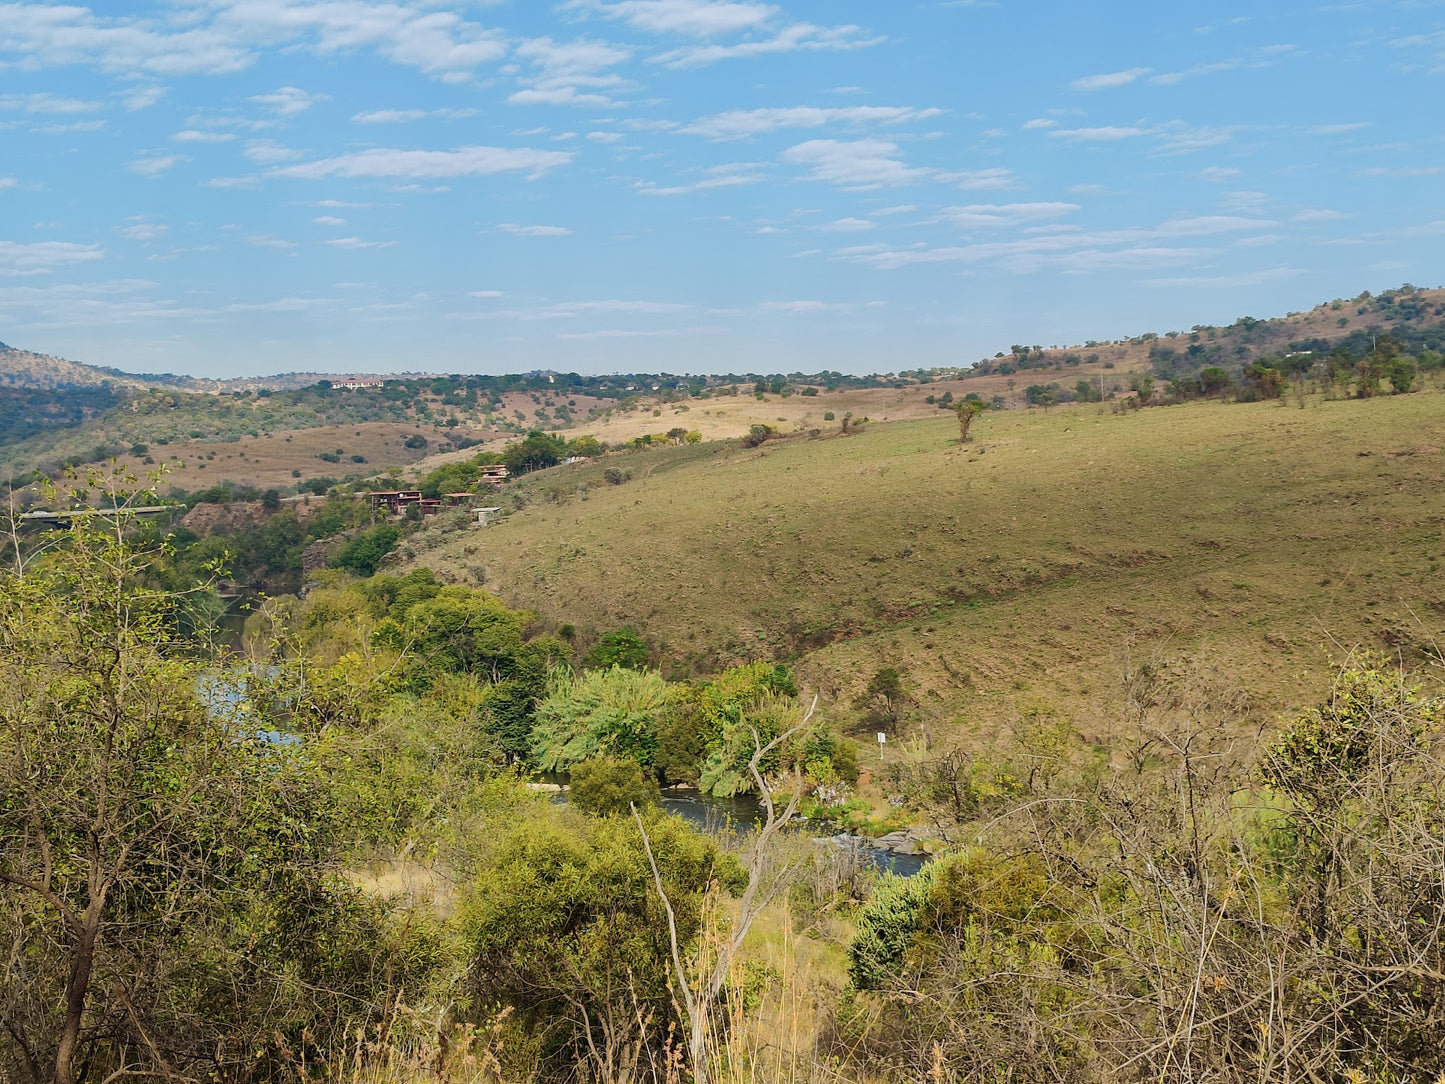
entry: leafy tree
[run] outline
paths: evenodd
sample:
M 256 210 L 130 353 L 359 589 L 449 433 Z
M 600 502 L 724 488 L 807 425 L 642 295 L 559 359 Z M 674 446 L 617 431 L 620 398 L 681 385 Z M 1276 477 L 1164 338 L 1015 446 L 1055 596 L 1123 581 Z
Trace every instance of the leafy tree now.
M 642 670 L 648 666 L 651 654 L 647 646 L 630 625 L 620 629 L 604 634 L 581 662 L 585 669 L 609 669 L 616 666 L 634 670 Z
M 568 441 L 566 448 L 567 454 L 594 458 L 602 455 L 604 450 L 601 444 L 596 437 L 589 434 L 585 434 Z
M 559 1075 L 582 1065 L 590 1066 L 589 1079 L 635 1079 L 636 1061 L 664 1063 L 667 1039 L 681 1027 L 672 990 L 668 918 L 656 891 L 639 825 L 630 817 L 587 818 L 557 812 L 531 819 L 508 832 L 466 892 L 460 919 L 469 955 L 473 999 L 479 1004 L 507 1006 L 514 1013 L 515 1046 L 534 1048 L 546 1069 Z M 645 823 L 683 952 L 689 951 L 701 931 L 705 895 L 716 881 L 736 891 L 745 880 L 735 860 L 676 818 L 654 817 Z
M 864 691 L 855 701 L 855 705 L 869 709 L 875 719 L 885 723 L 896 731 L 902 716 L 902 712 L 909 698 L 898 669 L 887 667 L 875 671 Z
M 659 728 L 672 704 L 667 684 L 656 671 L 637 671 L 614 667 L 607 670 L 591 670 L 575 676 L 564 671 L 555 676 L 545 699 L 538 705 L 532 737 L 532 752 L 535 762 L 545 770 L 565 770 L 581 762 L 602 755 L 627 758 L 641 765 L 651 765 L 657 752 Z
M 1388 366 L 1388 377 L 1396 394 L 1408 393 L 1413 387 L 1418 375 L 1419 368 L 1416 360 L 1406 355 L 1401 355 L 1392 359 Z
M 964 402 L 952 403 L 949 408 L 956 413 L 960 431 L 959 444 L 967 443 L 970 439 L 971 426 L 975 417 L 988 408 L 981 400 L 965 398 Z
M 1233 381 L 1226 370 L 1218 366 L 1207 366 L 1200 370 L 1199 378 L 1202 394 L 1211 397 L 1217 397 L 1227 393 L 1233 385 Z
M 376 945 L 393 941 L 382 912 L 334 877 L 339 840 L 314 731 L 279 740 L 263 717 L 239 700 L 208 694 L 202 670 L 173 639 L 175 597 L 142 587 L 156 553 L 134 548 L 122 517 L 108 528 L 77 526 L 45 562 L 0 582 L 0 930 L 7 962 L 0 1008 L 0 1076 L 30 1083 L 74 1084 L 84 1078 L 233 1079 L 267 1071 L 281 1046 L 311 1051 L 352 1031 L 355 1009 L 379 995 Z M 154 494 L 138 494 L 136 504 L 154 503 Z
M 344 569 L 358 576 L 369 577 L 375 573 L 383 558 L 395 548 L 401 536 L 400 528 L 391 524 L 381 524 L 359 535 L 348 542 L 328 560 L 329 567 Z
M 658 804 L 661 796 L 656 780 L 635 761 L 609 756 L 601 756 L 576 764 L 570 774 L 569 800 L 574 807 L 584 812 L 603 816 L 629 813 L 633 807 L 644 808 Z
M 533 429 L 521 442 L 508 445 L 503 452 L 503 460 L 511 474 L 518 475 L 554 466 L 566 456 L 566 443 L 561 437 Z

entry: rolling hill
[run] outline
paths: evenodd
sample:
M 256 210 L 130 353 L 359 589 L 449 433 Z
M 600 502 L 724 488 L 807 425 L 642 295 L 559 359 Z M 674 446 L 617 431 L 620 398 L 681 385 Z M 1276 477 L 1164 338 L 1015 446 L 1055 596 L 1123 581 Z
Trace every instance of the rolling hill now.
M 511 603 L 535 609 L 551 627 L 574 623 L 582 640 L 630 623 L 651 641 L 668 670 L 703 672 L 755 656 L 788 660 L 834 707 L 845 707 L 880 667 L 898 668 L 914 697 L 916 725 L 940 733 L 985 735 L 1039 713 L 1068 715 L 1084 736 L 1106 733 L 1122 707 L 1120 674 L 1127 666 L 1167 657 L 1225 673 L 1249 694 L 1256 723 L 1318 697 L 1336 663 L 1357 647 L 1381 648 L 1422 665 L 1445 643 L 1445 500 L 1445 396 L 1438 383 L 1408 396 L 1238 404 L 1214 402 L 1122 411 L 1107 404 L 984 414 L 973 444 L 959 446 L 952 417 L 866 425 L 846 438 L 838 427 L 749 449 L 736 442 L 655 449 L 607 460 L 632 475 L 623 485 L 604 484 L 601 466 L 560 467 L 528 477 L 526 508 L 486 531 L 417 535 L 411 560 L 490 587 Z

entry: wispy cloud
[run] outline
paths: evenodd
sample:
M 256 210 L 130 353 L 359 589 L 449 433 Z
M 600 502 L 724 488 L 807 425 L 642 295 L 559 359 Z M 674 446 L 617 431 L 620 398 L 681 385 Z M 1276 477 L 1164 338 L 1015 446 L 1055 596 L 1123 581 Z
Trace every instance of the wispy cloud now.
M 100 245 L 63 242 L 44 242 L 28 243 L 0 240 L 0 277 L 13 277 L 48 274 L 58 270 L 103 259 L 106 254 Z
M 822 139 L 808 141 L 789 148 L 782 156 L 784 161 L 807 167 L 809 179 L 825 182 L 852 189 L 871 189 L 920 183 L 929 180 L 932 173 L 925 169 L 909 167 L 899 158 L 899 146 L 892 142 L 870 139 L 851 141 Z
M 141 15 L 103 16 L 81 6 L 21 2 L 8 5 L 0 32 L 0 53 L 20 54 L 28 67 L 49 67 L 91 64 L 108 71 L 170 75 L 236 73 L 252 66 L 266 47 L 297 46 L 327 57 L 366 49 L 394 63 L 415 68 L 446 81 L 465 78 L 480 65 L 504 57 L 506 49 L 502 36 L 454 12 L 441 10 L 421 0 L 341 0 L 305 3 L 282 0 L 216 0 L 186 8 L 188 18 L 171 20 Z
M 561 44 L 548 36 L 524 41 L 516 50 L 517 55 L 532 65 L 532 72 L 521 79 L 525 87 L 511 95 L 507 101 L 520 105 L 557 105 L 607 107 L 615 104 L 611 95 L 626 86 L 626 80 L 609 70 L 627 60 L 631 54 L 630 50 L 604 42 L 581 39 Z
M 280 117 L 294 117 L 304 112 L 320 101 L 327 100 L 329 96 L 322 94 L 313 94 L 293 86 L 284 86 L 271 93 L 251 96 L 249 100 L 265 107 Z
M 270 171 L 271 176 L 315 180 L 331 177 L 432 179 L 490 175 L 519 172 L 535 178 L 569 163 L 575 157 L 569 152 L 484 146 L 472 146 L 448 150 L 408 150 L 376 148 L 326 159 L 277 168 Z
M 730 59 L 742 59 L 802 51 L 847 51 L 865 48 L 879 44 L 886 39 L 880 36 L 871 36 L 858 26 L 823 27 L 808 23 L 799 23 L 783 28 L 770 37 L 729 44 L 713 44 L 681 47 L 653 57 L 654 62 L 673 68 L 699 67 Z
M 281 251 L 291 251 L 299 248 L 299 243 L 277 237 L 266 233 L 251 233 L 245 236 L 245 242 L 253 247 L 271 249 Z
M 158 177 L 186 159 L 182 156 L 176 155 L 155 155 L 151 156 L 140 157 L 132 161 L 127 167 L 130 171 L 145 177 Z
M 235 133 L 194 129 L 184 129 L 173 134 L 171 138 L 174 142 L 185 143 L 220 143 L 234 141 L 236 137 Z
M 1069 85 L 1077 90 L 1090 91 L 1115 88 L 1127 85 L 1152 72 L 1151 68 L 1138 67 L 1116 72 L 1091 75 L 1075 80 Z
M 397 241 L 383 241 L 367 240 L 356 237 L 344 237 L 324 241 L 323 243 L 331 247 L 346 250 L 357 250 L 380 249 L 396 246 Z
M 1283 267 L 1265 269 L 1224 275 L 1153 278 L 1143 280 L 1143 285 L 1160 288 L 1221 289 L 1255 287 L 1305 274 L 1303 269 Z
M 1146 134 L 1144 129 L 1131 126 L 1101 126 L 1067 129 L 1058 129 L 1047 132 L 1050 137 L 1073 142 L 1111 142 L 1138 137 Z
M 718 141 L 742 139 L 786 129 L 817 128 L 835 124 L 856 127 L 868 125 L 895 125 L 907 122 L 931 119 L 942 115 L 942 109 L 927 108 L 868 106 L 844 107 L 817 107 L 799 106 L 735 110 L 700 118 L 681 128 L 682 132 L 706 137 Z
M 646 181 L 636 183 L 635 188 L 641 194 L 655 196 L 680 196 L 698 192 L 739 187 L 758 183 L 763 180 L 763 166 L 757 163 L 733 163 L 709 167 L 699 180 L 688 183 L 665 186 Z
M 408 123 L 431 118 L 438 118 L 451 120 L 468 118 L 476 115 L 478 111 L 473 108 L 439 108 L 435 109 L 381 109 L 359 112 L 351 118 L 353 123 L 370 124 Z
M 958 227 L 969 228 L 985 227 L 1002 228 L 1066 217 L 1081 209 L 1079 204 L 1063 202 L 1034 202 L 1030 203 L 985 204 L 945 207 L 937 214 L 939 220 Z
M 139 220 L 128 225 L 115 228 L 115 232 L 120 236 L 128 240 L 142 244 L 146 244 L 163 239 L 168 232 L 169 228 L 166 224 L 147 220 Z
M 0 111 L 17 111 L 29 114 L 52 115 L 71 115 L 97 111 L 103 107 L 102 103 L 43 92 L 21 95 L 0 95 Z
M 497 226 L 498 231 L 516 236 L 531 237 L 557 237 L 570 236 L 573 232 L 570 228 L 552 225 L 526 225 L 511 223 L 502 223 Z
M 778 8 L 769 4 L 728 0 L 618 0 L 608 3 L 597 0 L 573 0 L 562 7 L 564 11 L 596 14 L 623 21 L 635 29 L 656 34 L 679 34 L 693 37 L 708 38 L 749 30 L 764 25 L 778 13 Z

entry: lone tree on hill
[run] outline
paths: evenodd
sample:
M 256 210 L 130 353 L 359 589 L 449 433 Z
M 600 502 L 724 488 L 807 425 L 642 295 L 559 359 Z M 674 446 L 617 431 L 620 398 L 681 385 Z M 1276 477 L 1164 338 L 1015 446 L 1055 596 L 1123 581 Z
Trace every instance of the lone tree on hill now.
M 959 444 L 967 443 L 970 439 L 970 428 L 974 417 L 986 409 L 986 405 L 980 400 L 967 400 L 949 405 L 951 409 L 956 413 L 960 429 Z

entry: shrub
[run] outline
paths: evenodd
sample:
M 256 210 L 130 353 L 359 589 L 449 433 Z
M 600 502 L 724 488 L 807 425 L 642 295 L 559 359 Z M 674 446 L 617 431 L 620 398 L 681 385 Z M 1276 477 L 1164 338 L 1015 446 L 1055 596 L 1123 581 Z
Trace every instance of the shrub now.
M 640 809 L 657 804 L 661 797 L 657 781 L 635 761 L 609 756 L 601 756 L 577 764 L 572 768 L 569 793 L 569 800 L 574 807 L 583 812 L 600 816 L 627 814 L 634 805 Z

